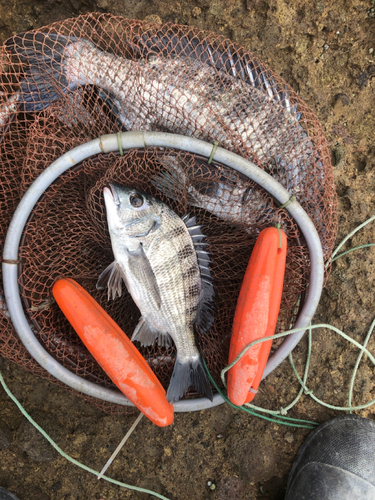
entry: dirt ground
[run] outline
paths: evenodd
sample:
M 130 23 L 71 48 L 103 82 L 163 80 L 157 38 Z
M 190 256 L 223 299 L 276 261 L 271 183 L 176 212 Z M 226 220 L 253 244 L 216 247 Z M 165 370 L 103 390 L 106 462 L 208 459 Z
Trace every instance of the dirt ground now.
M 13 34 L 92 11 L 109 12 L 131 18 L 191 25 L 223 34 L 249 49 L 290 84 L 316 113 L 326 134 L 332 156 L 339 204 L 339 241 L 351 230 L 375 213 L 375 117 L 373 110 L 375 99 L 375 1 L 343 1 L 289 2 L 282 0 L 123 0 L 20 0 L 9 2 L 0 2 L 0 43 Z M 151 489 L 173 500 L 234 500 L 246 499 L 281 500 L 284 496 L 288 473 L 295 454 L 309 431 L 270 423 L 223 405 L 212 410 L 187 414 L 177 414 L 173 426 L 161 430 L 144 419 L 108 472 L 109 476 L 129 484 Z M 0 389 L 0 484 L 18 495 L 21 500 L 111 500 L 152 498 L 103 481 L 71 464 L 61 457 L 27 421 L 4 392 Z M 135 415 L 111 416 L 59 387 L 35 376 L 1 358 L 0 369 L 11 390 L 31 415 L 70 456 L 99 471 L 135 419 Z M 375 250 L 370 248 L 353 253 L 335 263 L 314 322 L 330 323 L 352 335 L 358 341 L 363 341 L 374 315 Z M 308 383 L 315 395 L 332 404 L 346 405 L 348 386 L 357 351 L 340 337 L 327 331 L 314 333 L 311 367 Z M 257 404 L 276 409 L 289 403 L 297 393 L 298 386 L 287 361 L 263 383 Z M 361 404 L 375 398 L 375 368 L 367 360 L 360 365 L 354 392 L 354 403 Z M 290 415 L 322 422 L 338 413 L 317 404 L 304 395 Z M 351 246 L 375 242 L 375 227 L 373 223 L 352 239 Z M 294 350 L 297 367 L 301 372 L 306 353 L 306 340 Z M 375 411 L 371 408 L 357 413 L 375 419 Z M 370 340 L 369 349 L 375 350 L 375 340 Z

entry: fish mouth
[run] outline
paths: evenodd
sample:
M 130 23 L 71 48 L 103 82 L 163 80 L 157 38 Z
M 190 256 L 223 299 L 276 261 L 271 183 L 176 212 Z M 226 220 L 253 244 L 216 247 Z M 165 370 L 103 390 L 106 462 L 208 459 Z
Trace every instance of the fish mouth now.
M 107 183 L 109 184 L 105 187 L 104 188 L 103 192 L 112 199 L 113 202 L 118 206 L 120 205 L 120 201 L 118 193 L 115 185 L 111 183 Z

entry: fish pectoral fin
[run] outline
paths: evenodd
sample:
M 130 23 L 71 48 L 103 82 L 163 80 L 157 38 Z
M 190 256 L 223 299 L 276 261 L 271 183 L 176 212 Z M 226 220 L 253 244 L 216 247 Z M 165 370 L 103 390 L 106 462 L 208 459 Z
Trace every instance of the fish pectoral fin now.
M 151 327 L 142 317 L 138 323 L 136 327 L 132 336 L 131 340 L 140 342 L 142 346 L 149 346 L 154 344 L 158 339 L 158 345 L 164 347 L 171 347 L 171 338 L 169 334 L 165 332 L 160 331 Z
M 122 279 L 125 283 L 127 285 L 125 276 L 118 262 L 114 261 L 101 273 L 98 279 L 96 286 L 97 289 L 104 289 L 108 286 L 108 300 L 116 298 L 116 295 L 121 296 L 122 292 Z
M 141 245 L 140 244 L 136 251 L 128 251 L 128 265 L 131 273 L 139 284 L 141 282 L 147 291 L 152 302 L 151 306 L 160 309 L 161 305 L 161 299 L 159 287 L 154 273 L 150 263 Z

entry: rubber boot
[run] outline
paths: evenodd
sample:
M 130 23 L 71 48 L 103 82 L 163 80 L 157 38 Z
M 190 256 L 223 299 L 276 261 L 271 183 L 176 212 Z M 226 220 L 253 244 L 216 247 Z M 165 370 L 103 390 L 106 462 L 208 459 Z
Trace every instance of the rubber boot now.
M 285 500 L 375 500 L 375 424 L 372 420 L 352 415 L 345 415 L 333 419 L 324 423 L 311 433 L 301 447 L 295 459 L 289 476 Z
M 19 498 L 15 495 L 4 488 L 2 487 L 0 487 L 0 500 L 19 500 Z

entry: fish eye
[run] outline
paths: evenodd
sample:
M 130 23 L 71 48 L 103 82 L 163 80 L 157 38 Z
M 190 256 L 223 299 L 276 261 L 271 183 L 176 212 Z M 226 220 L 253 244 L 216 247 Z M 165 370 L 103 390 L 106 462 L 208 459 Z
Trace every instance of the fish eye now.
M 143 204 L 144 201 L 142 196 L 140 195 L 131 195 L 130 198 L 130 202 L 132 206 L 136 208 L 140 208 Z

